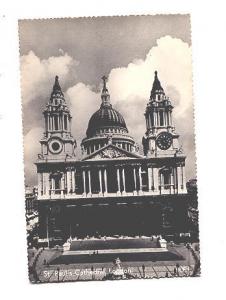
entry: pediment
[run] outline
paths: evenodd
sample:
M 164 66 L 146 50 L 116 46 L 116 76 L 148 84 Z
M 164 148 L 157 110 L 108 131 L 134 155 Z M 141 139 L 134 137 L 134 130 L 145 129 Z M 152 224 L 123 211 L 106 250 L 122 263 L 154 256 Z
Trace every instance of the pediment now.
M 142 156 L 137 153 L 135 153 L 129 152 L 123 149 L 111 144 L 104 147 L 89 155 L 82 159 L 85 160 L 99 160 L 103 159 L 108 160 L 117 159 L 136 158 L 142 158 Z

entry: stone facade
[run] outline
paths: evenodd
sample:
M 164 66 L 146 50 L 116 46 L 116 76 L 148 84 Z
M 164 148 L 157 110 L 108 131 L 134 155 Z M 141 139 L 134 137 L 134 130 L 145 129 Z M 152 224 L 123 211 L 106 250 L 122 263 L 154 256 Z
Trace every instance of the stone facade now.
M 145 111 L 146 127 L 143 143 L 144 154 L 141 155 L 135 142 L 129 133 L 123 116 L 113 108 L 110 102 L 110 95 L 106 86 L 106 77 L 103 77 L 103 85 L 100 108 L 90 119 L 86 135 L 81 144 L 82 158 L 78 160 L 75 154 L 76 143 L 71 133 L 71 116 L 59 84 L 57 76 L 50 99 L 44 111 L 45 125 L 45 131 L 41 143 L 41 152 L 36 163 L 38 176 L 38 194 L 40 218 L 40 236 L 64 239 L 73 233 L 75 235 L 83 235 L 99 233 L 104 234 L 110 234 L 153 233 L 162 232 L 163 228 L 177 227 L 180 232 L 185 225 L 182 221 L 186 219 L 186 200 L 185 157 L 178 141 L 179 136 L 176 132 L 172 120 L 173 107 L 170 100 L 166 96 L 157 76 L 156 72 L 150 98 Z M 181 220 L 182 227 L 175 225 L 177 219 Z M 123 225 L 126 218 L 128 223 Z

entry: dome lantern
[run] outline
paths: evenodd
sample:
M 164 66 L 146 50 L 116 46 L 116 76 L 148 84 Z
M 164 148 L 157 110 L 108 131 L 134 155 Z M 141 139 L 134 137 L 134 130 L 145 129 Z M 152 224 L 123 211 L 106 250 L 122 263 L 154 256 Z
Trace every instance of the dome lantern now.
M 101 96 L 102 102 L 102 106 L 111 106 L 110 101 L 110 96 L 108 90 L 106 86 L 106 82 L 107 78 L 105 75 L 102 77 L 103 83 L 103 87 Z

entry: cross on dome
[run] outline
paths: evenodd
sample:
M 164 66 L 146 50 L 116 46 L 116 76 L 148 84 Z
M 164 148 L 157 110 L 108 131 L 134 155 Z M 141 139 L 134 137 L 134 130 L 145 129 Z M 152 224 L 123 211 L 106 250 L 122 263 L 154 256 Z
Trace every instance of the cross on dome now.
M 112 105 L 110 103 L 110 96 L 108 90 L 106 86 L 106 82 L 108 77 L 104 75 L 101 79 L 103 80 L 103 87 L 101 96 L 102 102 L 102 106 L 108 106 Z
M 106 80 L 107 82 L 108 77 L 104 75 L 104 77 L 103 75 L 101 79 L 103 80 L 103 91 L 107 91 L 106 84 Z

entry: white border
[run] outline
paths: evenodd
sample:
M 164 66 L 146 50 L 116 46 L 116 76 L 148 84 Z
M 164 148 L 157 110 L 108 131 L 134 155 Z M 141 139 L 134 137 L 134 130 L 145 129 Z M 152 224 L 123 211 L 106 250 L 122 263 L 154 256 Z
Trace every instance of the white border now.
M 225 222 L 226 198 L 224 194 L 225 180 L 225 126 L 226 102 L 225 91 L 226 87 L 225 64 L 226 45 L 225 38 L 226 20 L 225 16 L 224 1 L 217 0 L 213 1 L 145 1 L 141 0 L 113 1 L 48 1 L 8 1 L 1 1 L 0 8 L 0 33 L 1 39 L 0 54 L 0 118 L 1 145 L 0 150 L 1 182 L 1 228 L 1 255 L 0 272 L 1 296 L 7 299 L 22 297 L 26 299 L 64 299 L 68 298 L 93 299 L 136 299 L 140 298 L 165 299 L 202 299 L 206 297 L 218 299 L 223 299 L 226 267 L 225 262 L 226 237 L 225 232 Z M 116 282 L 98 282 L 33 285 L 29 284 L 27 278 L 26 238 L 25 233 L 23 164 L 22 135 L 22 121 L 20 99 L 17 22 L 18 18 L 70 17 L 77 16 L 116 15 L 166 13 L 178 13 L 192 13 L 192 25 L 194 96 L 195 100 L 199 196 L 202 263 L 202 278 L 124 281 Z

